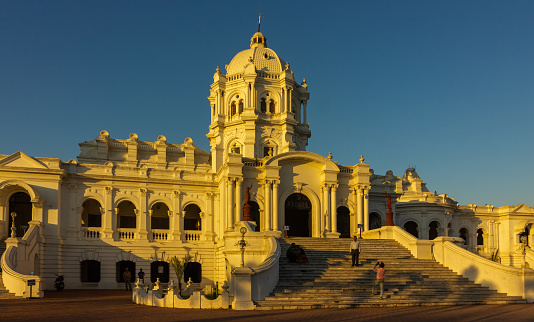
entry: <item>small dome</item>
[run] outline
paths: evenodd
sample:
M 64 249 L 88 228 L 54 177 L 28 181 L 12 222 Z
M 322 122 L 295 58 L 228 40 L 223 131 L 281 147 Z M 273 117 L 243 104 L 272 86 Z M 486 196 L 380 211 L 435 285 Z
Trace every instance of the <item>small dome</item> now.
M 286 62 L 279 58 L 277 54 L 266 45 L 266 39 L 261 32 L 257 32 L 251 39 L 250 49 L 243 50 L 234 56 L 229 65 L 226 66 L 227 75 L 239 74 L 243 72 L 247 64 L 252 63 L 258 72 L 259 71 L 278 73 L 283 72 Z

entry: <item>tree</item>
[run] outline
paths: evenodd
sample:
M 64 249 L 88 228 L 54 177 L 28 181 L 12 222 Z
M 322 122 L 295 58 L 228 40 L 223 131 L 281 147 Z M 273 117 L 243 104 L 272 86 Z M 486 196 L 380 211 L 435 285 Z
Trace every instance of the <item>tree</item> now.
M 180 260 L 177 256 L 173 256 L 170 260 L 170 263 L 174 269 L 178 280 L 179 292 L 181 296 L 181 294 L 182 287 L 181 280 L 182 280 L 186 265 L 190 262 L 193 257 L 189 255 L 187 255 L 182 259 L 184 260 Z

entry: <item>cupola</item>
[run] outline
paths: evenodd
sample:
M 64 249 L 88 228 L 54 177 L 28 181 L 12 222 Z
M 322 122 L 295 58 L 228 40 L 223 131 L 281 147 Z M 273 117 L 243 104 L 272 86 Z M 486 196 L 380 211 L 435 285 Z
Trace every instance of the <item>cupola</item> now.
M 250 48 L 254 48 L 256 47 L 263 48 L 267 48 L 266 39 L 264 36 L 261 32 L 256 32 L 251 39 L 251 41 Z

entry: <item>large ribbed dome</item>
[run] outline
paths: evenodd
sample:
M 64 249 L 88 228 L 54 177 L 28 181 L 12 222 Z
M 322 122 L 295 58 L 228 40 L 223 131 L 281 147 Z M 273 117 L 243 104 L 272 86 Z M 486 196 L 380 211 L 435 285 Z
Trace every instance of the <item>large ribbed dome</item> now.
M 266 38 L 258 31 L 251 39 L 251 48 L 242 51 L 235 55 L 230 64 L 226 66 L 227 75 L 242 74 L 246 66 L 249 62 L 253 63 L 257 71 L 262 71 L 267 72 L 278 73 L 282 72 L 286 63 L 281 59 L 278 56 L 274 51 L 266 47 Z

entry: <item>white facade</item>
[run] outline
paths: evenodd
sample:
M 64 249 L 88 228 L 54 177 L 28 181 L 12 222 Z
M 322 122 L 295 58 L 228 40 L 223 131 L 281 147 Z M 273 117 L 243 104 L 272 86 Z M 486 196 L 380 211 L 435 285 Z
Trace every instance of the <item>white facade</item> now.
M 290 235 L 330 238 L 347 237 L 358 233 L 358 225 L 363 225 L 365 231 L 383 226 L 386 220 L 386 191 L 393 196 L 394 223 L 423 239 L 445 236 L 466 237 L 467 249 L 487 257 L 500 257 L 503 264 L 521 266 L 520 235 L 525 233 L 532 244 L 531 226 L 534 221 L 534 209 L 525 205 L 501 207 L 468 205 L 463 207 L 446 195 L 438 195 L 429 191 L 414 169 L 408 169 L 400 178 L 389 171 L 384 175 L 375 175 L 362 157 L 356 165 L 339 165 L 331 159 L 305 150 L 311 134 L 307 120 L 309 92 L 305 81 L 298 85 L 289 65 L 267 46 L 265 37 L 259 31 L 251 39 L 250 49 L 239 52 L 226 67 L 226 75 L 217 67 L 208 97 L 211 113 L 208 136 L 211 148 L 210 153 L 200 150 L 189 137 L 181 144 L 172 144 L 162 135 L 154 142 L 141 141 L 134 132 L 126 139 L 114 139 L 104 130 L 93 141 L 80 143 L 81 152 L 77 159 L 64 162 L 58 159 L 30 157 L 21 152 L 10 155 L 0 155 L 0 239 L 12 235 L 10 212 L 20 213 L 14 221 L 18 238 L 7 239 L 20 250 L 8 260 L 20 274 L 34 273 L 42 278 L 47 289 L 52 288 L 56 274 L 64 274 L 67 288 L 119 288 L 122 265 L 135 265 L 136 272 L 141 268 L 147 273 L 145 280 L 167 271 L 156 271 L 173 256 L 184 257 L 187 253 L 201 266 L 201 285 L 221 284 L 248 273 L 235 268 L 241 266 L 241 253 L 235 242 L 242 237 L 239 232 L 247 190 L 255 207 L 252 214 L 257 228 L 248 225 L 247 237 L 250 243 L 245 252 L 245 266 L 277 268 L 266 264 L 274 254 L 273 238 L 281 236 L 284 226 L 290 226 Z M 170 279 L 175 278 L 171 268 Z

